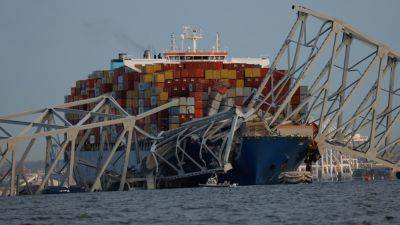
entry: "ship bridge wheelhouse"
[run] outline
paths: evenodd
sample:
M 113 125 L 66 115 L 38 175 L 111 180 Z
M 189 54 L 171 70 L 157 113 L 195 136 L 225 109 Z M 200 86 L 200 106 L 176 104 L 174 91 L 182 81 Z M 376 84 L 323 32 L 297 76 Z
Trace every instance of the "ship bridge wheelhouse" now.
M 226 60 L 228 53 L 229 52 L 223 51 L 202 51 L 196 50 L 198 51 L 169 51 L 164 53 L 164 57 L 168 60 L 173 61 L 222 61 Z

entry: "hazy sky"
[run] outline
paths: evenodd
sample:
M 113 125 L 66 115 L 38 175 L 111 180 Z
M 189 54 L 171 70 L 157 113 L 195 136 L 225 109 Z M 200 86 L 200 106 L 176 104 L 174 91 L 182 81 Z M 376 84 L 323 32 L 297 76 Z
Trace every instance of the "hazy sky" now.
M 196 25 L 202 28 L 207 39 L 200 43 L 200 47 L 212 46 L 217 31 L 221 32 L 223 46 L 227 48 L 233 56 L 259 56 L 260 54 L 275 55 L 295 18 L 291 5 L 299 1 L 219 1 L 212 0 L 192 1 L 101 1 L 97 0 L 87 1 L 64 1 L 0 0 L 0 115 L 62 102 L 64 96 L 76 80 L 84 78 L 93 70 L 108 68 L 110 59 L 122 51 L 134 55 L 142 54 L 143 49 L 150 47 L 161 51 L 168 48 L 170 32 L 178 33 L 185 24 Z M 399 13 L 400 1 L 359 1 L 342 0 L 326 1 L 303 1 L 304 5 L 342 19 L 395 49 L 400 51 Z
M 337 17 L 358 28 L 365 33 L 390 46 L 400 52 L 399 11 L 400 1 L 353 0 L 317 1 L 286 1 L 282 0 L 272 1 L 218 1 L 214 0 L 186 1 L 171 0 L 167 1 L 112 1 L 98 0 L 60 1 L 56 0 L 42 1 L 0 0 L 0 114 L 6 114 L 63 102 L 64 97 L 76 80 L 85 78 L 92 70 L 109 68 L 109 60 L 119 52 L 125 52 L 134 56 L 141 54 L 146 47 L 163 51 L 169 46 L 169 36 L 171 32 L 179 33 L 183 25 L 195 25 L 203 29 L 206 39 L 199 44 L 204 48 L 213 46 L 216 31 L 221 32 L 223 47 L 228 49 L 232 56 L 239 57 L 257 56 L 264 54 L 274 57 L 296 16 L 290 5 L 297 3 L 301 3 L 308 7 Z

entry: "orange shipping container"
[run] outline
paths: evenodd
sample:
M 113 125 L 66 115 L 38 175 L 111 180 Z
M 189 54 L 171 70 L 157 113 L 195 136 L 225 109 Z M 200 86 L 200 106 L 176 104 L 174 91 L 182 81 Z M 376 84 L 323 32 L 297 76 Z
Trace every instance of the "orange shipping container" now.
M 203 116 L 203 110 L 201 109 L 196 109 L 195 112 L 195 118 L 202 118 Z
M 203 101 L 199 100 L 196 100 L 195 103 L 195 108 L 198 109 L 202 109 L 203 107 Z

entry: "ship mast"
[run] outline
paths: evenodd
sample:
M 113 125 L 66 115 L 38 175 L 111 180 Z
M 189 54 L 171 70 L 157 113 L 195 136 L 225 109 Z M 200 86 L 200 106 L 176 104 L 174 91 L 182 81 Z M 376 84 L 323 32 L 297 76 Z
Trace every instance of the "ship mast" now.
M 191 29 L 189 26 L 184 26 L 183 29 L 183 34 L 180 36 L 184 39 L 186 39 L 191 40 L 192 44 L 192 51 L 195 52 L 197 51 L 197 42 L 198 40 L 203 38 L 203 35 L 202 35 L 200 30 L 195 28 L 191 30 L 191 32 L 188 31 Z M 182 46 L 183 44 L 183 39 L 182 41 Z

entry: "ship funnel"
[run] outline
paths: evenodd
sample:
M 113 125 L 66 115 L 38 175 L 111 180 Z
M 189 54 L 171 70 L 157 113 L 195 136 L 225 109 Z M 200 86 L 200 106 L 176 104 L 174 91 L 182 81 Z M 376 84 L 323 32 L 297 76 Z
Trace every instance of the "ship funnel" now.
M 143 56 L 144 59 L 151 59 L 151 54 L 150 50 L 145 50 Z
M 119 53 L 118 56 L 119 61 L 120 60 L 124 60 L 127 59 L 127 54 L 125 53 Z

